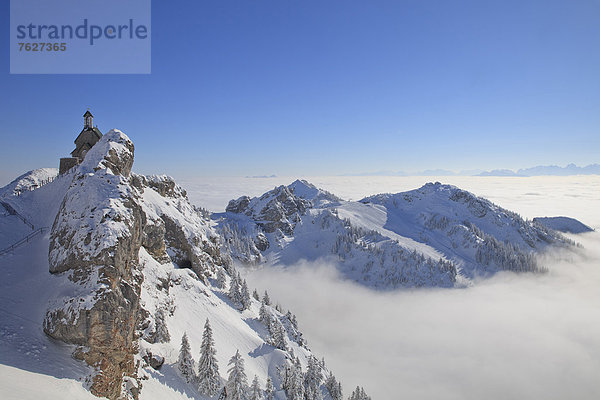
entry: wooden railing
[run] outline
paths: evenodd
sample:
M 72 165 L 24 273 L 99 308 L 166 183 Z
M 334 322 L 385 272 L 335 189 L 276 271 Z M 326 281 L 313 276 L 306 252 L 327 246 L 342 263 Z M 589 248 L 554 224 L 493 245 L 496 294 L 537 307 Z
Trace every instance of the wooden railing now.
M 40 235 L 49 230 L 49 227 L 43 227 L 36 230 L 17 242 L 8 247 L 4 249 L 0 250 L 0 256 L 2 256 L 11 252 L 17 248 L 27 243 L 37 236 Z
M 7 211 L 10 215 L 14 215 L 18 218 L 33 230 L 35 229 L 34 225 L 21 215 L 9 204 L 5 202 L 1 201 L 0 202 L 0 203 Z

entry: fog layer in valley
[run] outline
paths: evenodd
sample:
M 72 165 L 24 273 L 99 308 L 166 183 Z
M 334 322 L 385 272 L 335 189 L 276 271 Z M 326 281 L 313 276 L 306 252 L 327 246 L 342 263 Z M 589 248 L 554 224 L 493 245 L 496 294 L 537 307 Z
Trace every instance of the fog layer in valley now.
M 584 252 L 547 255 L 544 261 L 551 271 L 543 276 L 503 273 L 466 289 L 447 289 L 400 291 L 393 293 L 378 293 L 339 279 L 333 267 L 320 263 L 297 265 L 292 268 L 268 268 L 254 272 L 249 276 L 251 285 L 269 290 L 271 296 L 296 313 L 312 350 L 325 356 L 328 365 L 343 383 L 347 392 L 357 384 L 362 384 L 375 399 L 526 399 L 595 399 L 600 398 L 600 250 L 600 234 L 593 233 L 579 239 L 587 247 Z

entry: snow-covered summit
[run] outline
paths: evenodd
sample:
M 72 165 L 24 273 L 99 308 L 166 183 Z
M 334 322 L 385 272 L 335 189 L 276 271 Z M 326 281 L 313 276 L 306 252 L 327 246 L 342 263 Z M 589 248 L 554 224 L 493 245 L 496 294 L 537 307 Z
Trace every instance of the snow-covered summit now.
M 281 185 L 259 197 L 250 198 L 245 196 L 230 201 L 226 209 L 228 213 L 242 214 L 250 217 L 257 222 L 265 232 L 272 233 L 278 230 L 287 234 L 292 234 L 295 226 L 310 208 L 323 206 L 337 203 L 341 200 L 335 196 L 318 188 L 304 180 L 297 180 L 287 186 Z
M 326 205 L 333 205 L 342 201 L 340 198 L 331 193 L 319 188 L 305 180 L 298 179 L 289 185 L 288 187 L 295 196 L 311 201 L 313 207 L 322 207 Z

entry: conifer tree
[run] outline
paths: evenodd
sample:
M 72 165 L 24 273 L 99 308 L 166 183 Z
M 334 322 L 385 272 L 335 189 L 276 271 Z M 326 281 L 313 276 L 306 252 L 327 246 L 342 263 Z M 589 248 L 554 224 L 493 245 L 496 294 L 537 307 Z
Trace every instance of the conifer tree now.
M 262 391 L 259 384 L 258 378 L 255 374 L 250 390 L 250 400 L 263 400 L 263 396 Z
M 304 396 L 303 375 L 299 361 L 296 357 L 296 360 L 291 362 L 286 362 L 283 368 L 280 372 L 282 383 L 282 387 L 287 395 L 288 400 L 304 400 Z
M 306 396 L 307 400 L 322 400 L 322 394 L 320 390 L 320 386 L 323 379 L 322 370 L 318 360 L 314 356 L 310 356 L 308 360 L 308 365 L 306 375 L 305 373 L 304 383 L 306 391 Z
M 225 289 L 226 285 L 226 276 L 224 268 L 218 268 L 217 271 L 217 286 L 221 289 Z
M 337 380 L 334 375 L 330 372 L 326 380 L 325 385 L 330 395 L 333 400 L 343 400 L 343 393 L 342 395 L 341 385 Z
M 230 286 L 228 295 L 232 302 L 236 305 L 240 304 L 241 302 L 241 295 L 240 291 L 239 282 L 236 274 L 234 273 L 231 278 Z
M 268 306 L 272 305 L 271 304 L 271 301 L 267 291 L 265 289 L 265 292 L 263 298 L 263 302 Z
M 218 391 L 220 387 L 220 379 L 218 365 L 215 355 L 216 353 L 212 330 L 208 319 L 207 318 L 204 328 L 197 378 L 199 392 L 204 395 L 211 396 L 215 395 Z
M 252 295 L 252 296 L 255 300 L 260 301 L 260 297 L 258 291 L 255 289 L 254 288 Z
M 259 319 L 268 329 L 270 325 L 271 314 L 266 310 L 266 305 L 263 300 L 261 303 L 261 306 L 259 310 Z
M 194 366 L 194 362 L 191 353 L 191 348 L 186 333 L 183 334 L 181 341 L 181 345 L 178 359 L 177 364 L 179 370 L 184 379 L 189 383 L 193 382 L 195 378 Z
M 235 355 L 230 360 L 228 364 L 231 366 L 228 371 L 229 373 L 228 380 L 226 385 L 227 389 L 227 400 L 247 400 L 246 392 L 247 390 L 247 380 L 244 368 L 244 363 L 238 349 Z
M 270 376 L 267 377 L 267 378 L 265 390 L 265 400 L 273 400 L 275 391 L 273 385 L 272 380 Z
M 286 340 L 287 332 L 278 318 L 273 318 L 271 324 L 271 331 L 270 329 L 271 336 L 270 341 L 273 346 L 279 349 L 286 351 L 287 349 L 287 344 Z
M 249 291 L 246 280 L 243 280 L 242 285 L 241 283 L 240 300 L 242 306 L 242 310 L 245 310 L 249 308 L 251 304 L 251 300 Z

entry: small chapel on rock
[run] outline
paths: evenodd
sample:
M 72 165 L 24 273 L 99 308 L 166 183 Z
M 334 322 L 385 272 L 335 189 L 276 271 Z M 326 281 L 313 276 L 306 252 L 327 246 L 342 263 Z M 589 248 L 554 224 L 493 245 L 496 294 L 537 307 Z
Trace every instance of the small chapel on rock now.
M 71 153 L 71 157 L 63 158 L 60 159 L 59 170 L 59 174 L 62 174 L 68 171 L 75 166 L 82 162 L 87 153 L 103 136 L 101 132 L 97 127 L 93 125 L 93 115 L 88 109 L 84 115 L 84 128 L 74 141 L 76 148 Z

